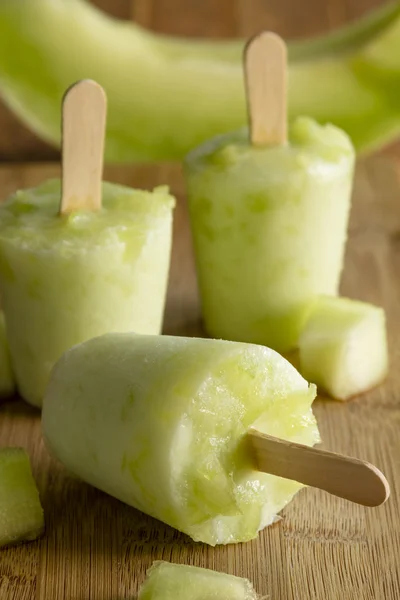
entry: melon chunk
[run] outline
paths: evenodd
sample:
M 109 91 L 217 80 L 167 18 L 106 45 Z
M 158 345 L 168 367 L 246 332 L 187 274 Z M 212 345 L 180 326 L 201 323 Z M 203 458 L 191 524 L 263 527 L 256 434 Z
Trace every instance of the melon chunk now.
M 191 566 L 175 564 L 160 561 L 156 561 L 148 572 L 146 580 L 139 593 L 138 600 L 257 600 L 258 596 L 254 590 L 252 584 L 246 579 L 206 569 Z
M 31 470 L 29 458 L 27 452 L 21 448 L 6 448 L 0 450 L 0 547 L 27 541 L 33 540 L 40 536 L 44 529 L 44 517 L 37 488 Z
M 4 315 L 2 311 L 0 311 L 0 398 L 11 396 L 15 389 L 14 379 L 11 367 L 8 344 L 6 334 Z
M 384 309 L 374 305 L 345 298 L 329 297 L 320 297 L 317 302 L 300 337 L 299 350 L 300 370 L 304 376 L 315 382 L 318 388 L 337 400 L 346 400 L 355 395 L 364 392 L 383 381 L 388 371 L 388 352 Z

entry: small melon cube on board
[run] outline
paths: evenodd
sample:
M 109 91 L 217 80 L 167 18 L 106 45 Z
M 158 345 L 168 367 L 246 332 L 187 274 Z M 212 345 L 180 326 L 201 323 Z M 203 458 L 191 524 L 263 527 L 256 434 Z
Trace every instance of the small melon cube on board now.
M 15 390 L 15 386 L 14 379 L 11 367 L 8 344 L 6 334 L 4 315 L 2 311 L 0 311 L 0 398 L 5 398 L 11 396 Z
M 147 578 L 139 593 L 138 600 L 257 600 L 259 597 L 248 580 L 223 573 L 192 566 L 169 563 L 161 561 L 156 561 L 147 573 Z
M 346 400 L 355 395 L 366 391 L 383 381 L 388 371 L 388 354 L 385 317 L 385 313 L 382 308 L 366 303 L 345 298 L 331 297 L 320 297 L 316 303 L 312 312 L 300 337 L 299 346 L 300 370 L 303 376 L 314 382 L 320 390 L 339 400 Z
M 29 458 L 27 452 L 20 448 L 5 448 L 0 450 L 0 547 L 36 539 L 44 531 L 44 517 L 37 488 L 33 478 Z

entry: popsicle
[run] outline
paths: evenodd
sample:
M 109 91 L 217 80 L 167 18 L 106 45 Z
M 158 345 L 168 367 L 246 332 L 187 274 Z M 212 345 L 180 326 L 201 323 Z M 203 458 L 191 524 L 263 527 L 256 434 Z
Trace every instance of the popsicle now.
M 163 186 L 149 192 L 101 182 L 102 164 L 102 140 L 104 136 L 105 102 L 101 88 L 92 82 L 81 82 L 67 93 L 64 105 L 63 179 L 45 182 L 34 189 L 19 191 L 0 207 L 0 292 L 5 313 L 11 356 L 19 391 L 23 398 L 40 407 L 52 365 L 66 349 L 89 338 L 110 331 L 135 331 L 140 333 L 159 334 L 161 329 L 169 267 L 174 199 Z
M 0 547 L 33 540 L 40 536 L 44 529 L 44 518 L 38 491 L 31 470 L 28 454 L 21 448 L 5 448 L 0 450 Z
M 15 389 L 14 377 L 12 372 L 10 360 L 8 344 L 5 327 L 5 321 L 3 312 L 0 309 L 0 398 L 5 398 L 11 396 Z
M 213 337 L 264 344 L 284 353 L 295 347 L 315 296 L 319 294 L 336 295 L 342 270 L 350 203 L 354 162 L 354 151 L 349 136 L 332 125 L 321 125 L 306 117 L 295 118 L 286 132 L 286 88 L 285 73 L 286 51 L 282 41 L 273 34 L 264 33 L 252 40 L 247 49 L 245 62 L 250 128 L 217 137 L 195 149 L 186 157 L 185 166 L 190 215 L 205 329 Z
M 275 521 L 279 512 L 304 484 L 321 486 L 332 492 L 366 504 L 380 504 L 387 496 L 386 484 L 376 480 L 376 472 L 358 461 L 340 457 L 311 448 L 319 439 L 317 425 L 311 407 L 316 392 L 286 359 L 264 346 L 217 340 L 115 333 L 92 339 L 67 351 L 55 366 L 45 395 L 42 418 L 44 438 L 49 449 L 70 471 L 89 483 L 189 535 L 195 540 L 213 545 L 247 541 L 257 536 L 258 531 Z
M 388 352 L 385 313 L 382 308 L 368 303 L 342 298 L 321 297 L 316 303 L 300 337 L 299 352 L 300 370 L 305 377 L 312 379 L 322 391 L 339 400 L 346 400 L 357 394 L 367 391 L 384 380 L 388 372 Z
M 155 561 L 147 573 L 146 579 L 139 592 L 138 600 L 255 600 L 259 598 L 249 580 L 224 573 L 187 565 L 170 563 L 162 561 Z

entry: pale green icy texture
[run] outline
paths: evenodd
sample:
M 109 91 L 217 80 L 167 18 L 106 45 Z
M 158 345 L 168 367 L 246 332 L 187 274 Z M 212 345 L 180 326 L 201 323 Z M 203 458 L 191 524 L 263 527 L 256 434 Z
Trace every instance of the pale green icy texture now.
M 318 441 L 318 431 L 311 407 L 316 392 L 286 360 L 270 349 L 259 346 L 216 340 L 163 336 L 142 336 L 128 333 L 106 335 L 84 343 L 68 351 L 55 366 L 44 400 L 43 415 L 43 431 L 49 449 L 73 473 L 102 490 L 190 535 L 193 539 L 215 545 L 249 540 L 256 537 L 258 531 L 275 520 L 276 515 L 302 486 L 297 483 L 254 471 L 244 443 L 244 435 L 255 422 L 258 429 L 275 436 L 310 445 Z
M 57 215 L 60 198 L 60 181 L 51 180 L 32 190 L 19 191 L 0 207 L 0 291 L 5 314 L 12 361 L 19 391 L 24 398 L 33 404 L 40 406 L 51 367 L 66 349 L 89 338 L 111 331 L 135 331 L 141 333 L 159 334 L 161 328 L 169 267 L 174 199 L 165 188 L 156 188 L 152 193 L 107 183 L 103 183 L 103 209 L 97 212 L 78 211 L 62 217 Z
M 160 561 L 155 561 L 147 573 L 147 577 L 139 592 L 138 600 L 257 600 L 258 596 L 249 580 L 231 575 L 197 567 Z
M 40 503 L 39 494 L 31 470 L 29 458 L 25 450 L 18 448 L 5 448 L 0 450 L 0 547 L 2 546 L 36 539 L 44 530 L 44 521 L 43 510 Z
M 0 397 L 7 397 L 12 395 L 15 389 L 15 383 L 11 367 L 8 344 L 6 333 L 4 315 L 0 309 Z
M 345 133 L 330 125 L 321 127 L 309 118 L 297 118 L 290 128 L 290 142 L 286 146 L 258 148 L 249 146 L 247 130 L 243 130 L 214 139 L 192 152 L 185 160 L 190 212 L 204 319 L 207 332 L 214 337 L 264 344 L 282 352 L 294 348 L 316 294 L 337 294 L 342 267 L 350 205 L 354 160 L 354 152 L 350 141 Z
M 388 353 L 385 312 L 382 308 L 366 303 L 344 298 L 321 297 L 316 304 L 300 337 L 299 350 L 300 370 L 305 377 L 310 377 L 322 391 L 339 400 L 346 400 L 355 395 L 363 392 L 382 382 L 388 372 Z

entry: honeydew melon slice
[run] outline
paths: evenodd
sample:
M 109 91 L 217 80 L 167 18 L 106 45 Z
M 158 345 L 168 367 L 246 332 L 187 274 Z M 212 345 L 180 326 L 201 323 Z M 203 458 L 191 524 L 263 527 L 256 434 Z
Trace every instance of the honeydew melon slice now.
M 6 334 L 4 315 L 2 311 L 0 311 L 0 398 L 11 396 L 15 389 L 15 383 L 10 360 L 8 344 Z
M 44 529 L 44 517 L 37 488 L 32 473 L 29 458 L 27 452 L 21 448 L 5 448 L 0 450 L 0 546 L 10 545 L 33 540 L 40 536 Z
M 259 598 L 250 582 L 246 579 L 202 568 L 185 565 L 156 561 L 147 573 L 147 578 L 140 590 L 138 600 L 255 600 Z
M 300 338 L 299 349 L 300 370 L 304 376 L 315 382 L 318 388 L 338 400 L 344 400 L 368 390 L 383 381 L 388 372 L 388 352 L 384 309 L 374 305 L 345 298 L 321 297 L 317 301 Z

